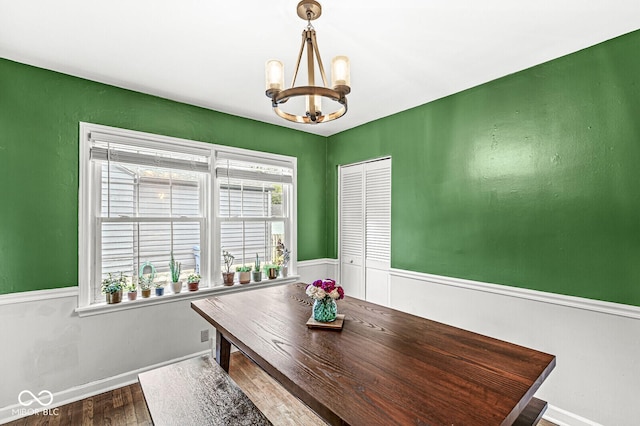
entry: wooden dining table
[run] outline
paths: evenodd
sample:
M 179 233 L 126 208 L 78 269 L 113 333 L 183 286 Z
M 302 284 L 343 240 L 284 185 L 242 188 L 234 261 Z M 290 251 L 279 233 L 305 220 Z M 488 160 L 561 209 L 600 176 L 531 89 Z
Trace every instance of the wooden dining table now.
M 221 295 L 192 302 L 191 307 L 216 328 L 216 360 L 227 372 L 232 344 L 331 425 L 492 425 L 535 424 L 547 404 L 533 396 L 555 366 L 555 356 L 358 299 L 347 296 L 338 302 L 338 312 L 345 315 L 341 330 L 309 328 L 306 324 L 311 315 L 312 300 L 305 294 L 305 283 L 295 283 Z

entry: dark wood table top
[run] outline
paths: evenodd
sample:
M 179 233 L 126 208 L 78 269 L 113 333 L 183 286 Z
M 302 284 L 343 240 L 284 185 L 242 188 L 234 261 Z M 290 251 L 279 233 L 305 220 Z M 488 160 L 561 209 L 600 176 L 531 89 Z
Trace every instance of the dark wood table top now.
M 511 425 L 555 366 L 555 356 L 349 297 L 338 301 L 338 312 L 346 315 L 343 330 L 309 329 L 305 324 L 311 314 L 312 301 L 304 293 L 305 285 L 298 283 L 224 295 L 192 302 L 192 307 L 216 328 L 218 332 L 331 424 L 374 425 L 406 424 L 425 425 Z

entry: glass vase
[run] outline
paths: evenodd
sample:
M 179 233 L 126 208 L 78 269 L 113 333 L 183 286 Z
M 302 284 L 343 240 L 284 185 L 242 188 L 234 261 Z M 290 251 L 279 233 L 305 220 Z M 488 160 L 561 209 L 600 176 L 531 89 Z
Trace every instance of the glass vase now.
M 335 320 L 337 316 L 337 305 L 334 299 L 326 297 L 321 300 L 314 300 L 313 309 L 313 317 L 315 321 L 322 322 L 331 322 Z

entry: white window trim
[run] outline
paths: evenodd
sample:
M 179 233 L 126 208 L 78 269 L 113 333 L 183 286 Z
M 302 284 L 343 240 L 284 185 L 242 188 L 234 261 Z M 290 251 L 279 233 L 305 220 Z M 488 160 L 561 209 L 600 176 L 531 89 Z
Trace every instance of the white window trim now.
M 79 255 L 78 260 L 78 307 L 76 311 L 82 316 L 91 314 L 111 312 L 186 299 L 204 297 L 213 293 L 244 290 L 268 284 L 273 285 L 294 281 L 298 278 L 297 271 L 297 158 L 293 157 L 226 146 L 106 126 L 83 122 L 79 122 L 79 139 L 78 244 Z M 207 150 L 211 153 L 212 170 L 205 184 L 204 197 L 206 231 L 200 253 L 208 253 L 200 258 L 201 269 L 208 272 L 201 278 L 208 283 L 212 283 L 212 287 L 197 291 L 130 301 L 124 301 L 118 304 L 110 305 L 103 303 L 91 303 L 93 273 L 98 267 L 95 263 L 95 242 L 98 236 L 92 214 L 95 208 L 100 202 L 99 194 L 92 193 L 89 176 L 91 172 L 90 159 L 90 132 L 106 133 L 117 138 L 133 138 L 171 144 L 179 150 L 188 152 L 192 149 Z M 285 162 L 292 165 L 294 188 L 291 195 L 291 209 L 289 221 L 289 245 L 293 255 L 289 265 L 289 276 L 285 279 L 268 280 L 264 283 L 245 285 L 238 284 L 231 287 L 215 286 L 222 280 L 215 278 L 221 270 L 218 259 L 221 247 L 215 247 L 215 241 L 219 241 L 216 220 L 217 187 L 214 166 L 218 152 L 245 157 L 254 158 L 258 161 Z

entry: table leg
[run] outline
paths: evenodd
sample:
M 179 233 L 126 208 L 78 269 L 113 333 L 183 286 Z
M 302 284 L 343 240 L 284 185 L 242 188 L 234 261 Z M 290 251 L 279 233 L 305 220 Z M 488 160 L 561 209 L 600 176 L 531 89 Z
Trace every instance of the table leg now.
M 231 345 L 229 341 L 216 329 L 216 360 L 219 365 L 227 372 L 229 372 L 230 359 Z

